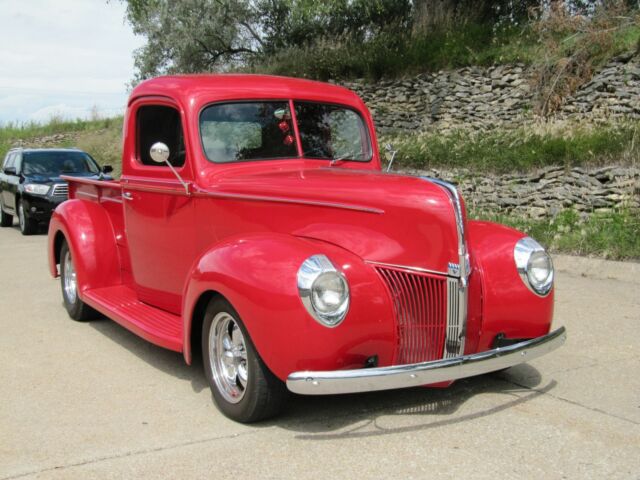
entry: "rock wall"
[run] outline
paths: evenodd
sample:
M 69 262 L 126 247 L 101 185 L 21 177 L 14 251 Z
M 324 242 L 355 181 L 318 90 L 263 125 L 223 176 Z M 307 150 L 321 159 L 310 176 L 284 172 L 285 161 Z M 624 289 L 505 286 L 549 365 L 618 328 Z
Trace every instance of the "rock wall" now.
M 614 209 L 627 208 L 635 209 L 640 208 L 640 167 L 623 167 L 610 166 L 588 170 L 580 168 L 548 167 L 526 174 L 480 175 L 467 169 L 435 170 L 405 170 L 400 173 L 440 178 L 458 185 L 461 190 L 468 209 L 477 212 L 507 213 L 532 218 L 552 217 L 564 209 L 571 208 L 583 213 L 600 212 L 609 212 Z
M 359 81 L 344 83 L 345 86 L 357 92 L 372 111 L 379 132 L 412 131 L 421 129 L 442 130 L 459 127 L 486 129 L 495 127 L 514 128 L 535 120 L 532 108 L 531 74 L 522 64 L 493 66 L 486 68 L 472 67 L 421 75 L 412 78 L 382 81 L 372 84 Z M 577 91 L 574 97 L 568 98 L 556 117 L 592 121 L 613 117 L 640 118 L 640 58 L 627 55 L 613 60 L 594 75 L 593 79 Z

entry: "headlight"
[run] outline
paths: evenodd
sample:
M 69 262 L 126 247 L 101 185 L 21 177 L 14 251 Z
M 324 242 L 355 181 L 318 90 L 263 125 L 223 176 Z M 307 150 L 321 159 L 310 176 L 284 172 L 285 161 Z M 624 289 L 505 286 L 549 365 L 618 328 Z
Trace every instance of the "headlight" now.
M 544 296 L 548 294 L 553 286 L 554 272 L 551 258 L 544 249 L 543 247 L 530 237 L 525 237 L 517 242 L 514 251 L 514 257 L 518 272 L 523 281 L 529 289 L 540 296 Z
M 297 276 L 298 290 L 303 304 L 312 317 L 321 324 L 328 327 L 335 327 L 344 319 L 349 307 L 349 289 L 345 277 L 339 272 L 325 255 L 314 255 L 305 260 L 299 269 Z
M 49 191 L 50 187 L 49 185 L 35 184 L 27 184 L 24 188 L 26 192 L 33 194 L 40 195 L 46 195 Z

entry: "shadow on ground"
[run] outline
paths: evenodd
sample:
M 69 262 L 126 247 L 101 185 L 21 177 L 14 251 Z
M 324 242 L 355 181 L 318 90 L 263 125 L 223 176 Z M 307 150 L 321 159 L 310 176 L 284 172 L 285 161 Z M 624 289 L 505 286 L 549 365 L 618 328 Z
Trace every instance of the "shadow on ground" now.
M 426 388 L 417 388 L 349 395 L 315 396 L 292 395 L 284 412 L 278 418 L 253 425 L 258 428 L 273 427 L 281 428 L 295 432 L 298 439 L 309 440 L 323 440 L 366 437 L 423 430 L 460 423 L 495 414 L 531 400 L 552 390 L 556 384 L 554 380 L 540 388 L 541 376 L 535 368 L 527 364 L 522 364 L 507 371 L 460 380 L 446 389 Z M 152 366 L 172 376 L 189 382 L 193 391 L 200 392 L 208 387 L 200 361 L 190 367 L 185 364 L 181 354 L 163 349 L 149 343 L 110 320 L 103 318 L 89 323 L 93 328 Z M 492 399 L 489 406 L 478 408 L 471 412 L 457 415 L 462 406 L 473 397 L 485 394 L 499 395 L 498 399 Z M 417 423 L 413 420 L 410 425 L 403 425 L 404 422 L 384 421 L 384 427 L 379 419 L 392 416 L 421 416 L 424 420 Z M 212 404 L 212 416 L 216 413 Z M 517 382 L 511 378 L 518 378 Z

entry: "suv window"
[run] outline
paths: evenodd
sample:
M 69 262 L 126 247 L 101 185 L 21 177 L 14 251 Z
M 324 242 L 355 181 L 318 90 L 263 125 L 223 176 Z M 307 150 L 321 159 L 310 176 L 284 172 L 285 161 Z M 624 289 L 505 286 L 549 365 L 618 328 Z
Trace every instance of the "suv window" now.
M 295 144 L 295 137 L 291 121 L 291 115 L 288 101 L 270 101 L 268 102 L 251 102 L 216 104 L 206 107 L 202 112 L 200 118 L 200 132 L 206 157 L 211 161 L 219 163 L 247 160 L 289 158 L 298 156 Z
M 16 155 L 15 153 L 8 153 L 6 157 L 3 166 L 3 170 L 10 167 L 14 166 L 14 159 Z
M 152 105 L 140 107 L 137 112 L 137 128 L 138 136 L 137 140 L 138 158 L 143 165 L 163 167 L 163 165 L 157 163 L 152 160 L 150 156 L 150 147 L 157 142 L 165 143 L 168 147 L 170 152 L 169 162 L 176 167 L 180 167 L 184 165 L 185 161 L 185 154 L 184 139 L 180 116 L 179 112 L 174 108 L 168 106 Z

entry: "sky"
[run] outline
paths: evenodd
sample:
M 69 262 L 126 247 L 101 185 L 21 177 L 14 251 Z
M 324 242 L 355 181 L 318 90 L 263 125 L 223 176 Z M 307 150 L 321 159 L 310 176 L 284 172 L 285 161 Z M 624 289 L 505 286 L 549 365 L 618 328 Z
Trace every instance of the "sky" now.
M 125 21 L 125 4 L 117 0 L 54 0 L 0 0 L 0 124 L 11 122 L 47 122 L 53 115 L 70 119 L 90 117 L 95 108 L 100 116 L 114 116 L 123 113 L 128 93 L 127 83 L 133 78 L 133 51 L 144 43 L 143 38 L 134 35 L 131 28 Z

